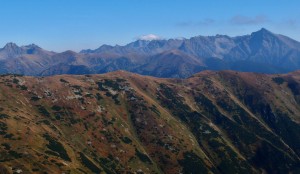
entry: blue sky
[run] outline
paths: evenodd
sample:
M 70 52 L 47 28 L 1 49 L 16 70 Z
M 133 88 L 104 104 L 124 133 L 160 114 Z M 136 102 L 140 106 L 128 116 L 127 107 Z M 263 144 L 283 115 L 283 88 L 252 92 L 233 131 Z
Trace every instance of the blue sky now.
M 207 35 L 226 34 L 232 36 L 247 34 L 258 30 L 263 27 L 268 29 L 273 32 L 286 35 L 300 41 L 300 0 L 253 0 L 249 1 L 243 0 L 144 0 L 25 0 L 2 0 L 0 6 L 0 48 L 8 42 L 14 42 L 20 45 L 25 45 L 34 43 L 46 49 L 60 52 L 66 50 L 73 50 L 78 51 L 82 49 L 89 48 L 95 49 L 103 44 L 122 45 L 131 42 L 144 35 L 153 34 L 163 38 L 172 38 L 185 37 L 187 38 L 198 35 Z

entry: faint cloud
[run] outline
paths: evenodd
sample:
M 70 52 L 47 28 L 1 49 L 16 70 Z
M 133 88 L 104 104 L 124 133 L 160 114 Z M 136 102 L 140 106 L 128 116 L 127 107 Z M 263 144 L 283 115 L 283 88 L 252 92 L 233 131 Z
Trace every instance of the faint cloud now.
M 175 25 L 181 27 L 186 27 L 193 26 L 194 23 L 192 22 L 180 22 Z
M 252 17 L 240 15 L 235 15 L 237 16 L 233 16 L 230 20 L 230 23 L 236 25 L 249 25 L 264 24 L 270 21 L 269 20 L 267 17 L 268 16 L 263 15 L 259 15 Z
M 210 25 L 215 23 L 215 20 L 213 19 L 208 18 L 203 20 L 199 22 L 198 21 L 198 25 Z
M 298 21 L 294 19 L 290 19 L 283 21 L 283 24 L 288 26 L 289 27 L 293 27 L 294 28 L 298 26 Z
M 147 35 L 143 35 L 136 38 L 139 40 L 145 40 L 149 41 L 154 40 L 159 40 L 163 39 L 159 36 L 154 34 L 149 34 Z
M 207 25 L 211 25 L 215 23 L 215 20 L 210 18 L 207 18 L 200 21 L 196 22 L 189 21 L 181 22 L 180 22 L 176 24 L 177 26 L 182 27 L 191 27 L 200 26 Z
M 299 29 L 300 27 L 300 21 L 298 19 L 294 18 L 285 18 L 287 19 L 283 19 L 279 21 L 274 24 L 276 28 L 281 29 L 285 31 L 291 31 L 293 33 Z

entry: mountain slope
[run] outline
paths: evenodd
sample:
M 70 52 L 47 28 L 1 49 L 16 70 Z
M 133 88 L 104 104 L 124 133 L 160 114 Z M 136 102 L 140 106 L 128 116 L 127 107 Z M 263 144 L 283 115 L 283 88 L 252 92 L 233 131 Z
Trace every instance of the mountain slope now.
M 259 173 L 299 173 L 300 169 L 300 116 L 300 72 L 281 75 L 267 75 L 252 73 L 242 73 L 230 71 L 216 72 L 204 71 L 187 79 L 162 79 L 138 75 L 122 71 L 99 75 L 74 76 L 68 75 L 41 78 L 10 75 L 0 76 L 0 171 L 14 172 L 21 171 L 25 173 L 127 173 Z
M 177 50 L 173 50 L 171 51 L 165 52 L 161 54 L 150 57 L 149 57 L 143 65 L 139 66 L 135 69 L 133 71 L 137 73 L 142 74 L 158 77 L 172 77 L 174 78 L 187 77 L 206 68 L 204 64 L 199 60 L 195 57 L 189 55 Z
M 261 29 L 261 30 L 253 33 L 249 36 L 245 38 L 237 38 L 237 46 L 232 49 L 230 53 L 226 57 L 227 59 L 234 60 L 232 59 L 239 60 L 245 60 L 273 65 L 288 69 L 294 69 L 295 67 L 299 67 L 299 63 L 300 43 L 293 40 L 289 38 L 279 35 L 273 33 L 265 29 Z
M 33 44 L 25 46 L 20 47 L 13 43 L 8 43 L 1 49 L 0 50 L 0 61 L 1 65 L 0 70 L 1 73 L 7 73 L 26 74 L 35 75 L 42 71 L 45 67 L 50 66 L 53 64 L 51 58 L 52 56 L 56 54 L 56 53 L 48 51 L 45 50 Z

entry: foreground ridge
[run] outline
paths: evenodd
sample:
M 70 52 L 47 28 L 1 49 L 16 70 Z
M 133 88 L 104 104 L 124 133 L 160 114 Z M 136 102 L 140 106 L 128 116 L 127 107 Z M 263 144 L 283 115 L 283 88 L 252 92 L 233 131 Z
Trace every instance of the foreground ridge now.
M 119 71 L 100 75 L 63 75 L 47 77 L 31 77 L 15 75 L 1 75 L 0 83 L 0 172 L 5 173 L 20 172 L 29 173 L 187 173 L 299 173 L 300 169 L 300 91 L 300 72 L 278 75 L 269 75 L 254 73 L 243 73 L 232 71 L 204 71 L 186 79 L 163 79 L 139 75 L 123 71 Z

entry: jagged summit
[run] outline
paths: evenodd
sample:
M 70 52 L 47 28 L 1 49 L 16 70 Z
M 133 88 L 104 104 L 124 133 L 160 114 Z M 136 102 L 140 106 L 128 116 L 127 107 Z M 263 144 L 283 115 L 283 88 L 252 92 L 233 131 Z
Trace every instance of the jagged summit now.
M 261 32 L 272 33 L 272 32 L 265 28 L 261 28 L 258 32 Z
M 255 32 L 251 33 L 251 36 L 270 36 L 277 37 L 275 36 L 277 35 L 272 32 L 264 28 L 261 28 L 261 29 Z
M 1 49 L 0 50 L 0 60 L 12 58 L 14 58 L 21 55 L 25 53 L 23 49 L 16 44 L 12 42 L 9 43 L 8 43 Z
M 34 48 L 41 49 L 41 47 L 33 43 L 31 44 L 23 46 L 29 48 Z
M 18 47 L 16 43 L 11 42 L 7 43 L 3 48 L 5 49 L 16 48 Z
M 7 50 L 11 49 L 11 50 L 15 49 L 26 48 L 41 48 L 39 46 L 33 43 L 28 45 L 20 46 L 19 47 L 16 43 L 10 42 L 6 44 L 2 49 Z

